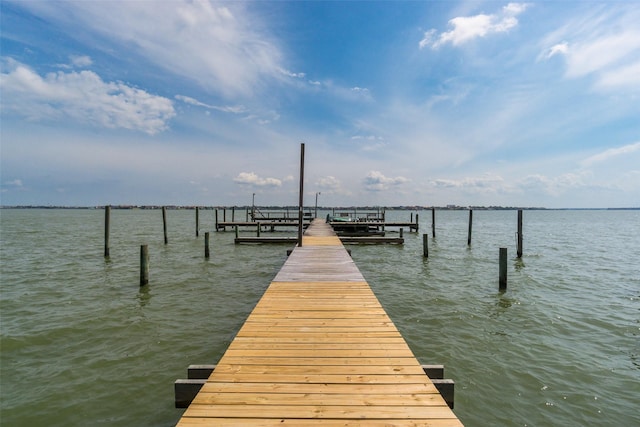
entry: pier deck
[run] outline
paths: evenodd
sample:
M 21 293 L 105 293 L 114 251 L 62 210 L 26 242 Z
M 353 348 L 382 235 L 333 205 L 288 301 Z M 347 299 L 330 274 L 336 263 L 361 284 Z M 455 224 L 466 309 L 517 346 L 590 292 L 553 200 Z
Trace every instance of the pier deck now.
M 206 382 L 179 422 L 180 427 L 210 425 L 253 426 L 390 426 L 462 426 L 426 374 L 330 226 L 322 220 L 316 220 L 304 235 L 302 247 L 296 247 L 248 318 Z

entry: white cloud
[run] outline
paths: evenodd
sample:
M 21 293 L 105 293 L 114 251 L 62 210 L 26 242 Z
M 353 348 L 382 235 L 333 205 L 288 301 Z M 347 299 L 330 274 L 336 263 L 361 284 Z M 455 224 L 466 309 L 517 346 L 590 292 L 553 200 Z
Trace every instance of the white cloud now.
M 434 187 L 447 188 L 456 188 L 484 192 L 496 192 L 504 189 L 505 180 L 500 176 L 495 174 L 485 174 L 479 177 L 468 177 L 460 179 L 436 179 L 430 182 Z
M 546 55 L 547 60 L 548 59 L 556 55 L 563 55 L 567 54 L 569 50 L 569 46 L 567 42 L 563 42 L 555 45 L 550 48 Z
M 640 141 L 635 143 L 629 144 L 621 147 L 608 149 L 602 152 L 595 155 L 589 157 L 581 162 L 583 167 L 588 167 L 598 163 L 604 162 L 616 157 L 624 155 L 627 155 L 640 150 Z
M 282 184 L 282 180 L 275 178 L 264 178 L 260 177 L 253 172 L 241 172 L 235 179 L 234 177 L 234 182 L 243 185 L 247 185 L 259 187 L 280 187 Z
M 406 183 L 410 181 L 410 180 L 404 177 L 400 176 L 393 178 L 384 176 L 381 172 L 377 171 L 370 171 L 364 179 L 365 188 L 369 191 L 382 191 L 387 190 L 392 187 L 398 186 Z
M 316 183 L 316 186 L 325 192 L 330 191 L 336 191 L 341 188 L 341 184 L 340 180 L 333 176 L 328 176 L 320 178 Z
M 437 30 L 432 29 L 424 33 L 424 38 L 418 43 L 421 49 L 430 45 L 434 49 L 450 42 L 453 46 L 458 46 L 474 39 L 496 33 L 506 32 L 518 25 L 517 16 L 526 10 L 529 4 L 525 3 L 510 3 L 506 6 L 504 6 L 500 12 L 493 14 L 479 14 L 474 16 L 462 17 L 457 17 L 449 20 L 450 31 L 442 32 L 438 37 Z
M 90 67 L 93 63 L 93 62 L 89 56 L 83 56 L 72 55 L 70 58 L 72 65 L 81 68 Z
M 544 47 L 544 53 L 539 56 L 547 59 L 560 54 L 566 61 L 565 77 L 574 79 L 592 75 L 595 89 L 638 89 L 640 85 L 640 30 L 637 23 L 640 19 L 640 10 L 636 8 L 627 8 L 623 6 L 604 9 L 585 16 L 578 16 L 547 36 L 543 42 L 548 48 Z
M 286 76 L 294 78 L 303 78 L 307 75 L 305 73 L 301 72 L 297 73 L 284 69 L 280 69 L 280 73 Z
M 204 103 L 194 98 L 182 95 L 175 95 L 175 99 L 191 105 L 207 108 L 229 113 L 235 114 L 239 114 L 246 113 L 248 110 L 243 105 L 229 106 L 217 106 Z
M 129 86 L 121 82 L 105 82 L 95 73 L 91 71 L 49 73 L 43 77 L 28 67 L 15 61 L 8 61 L 9 71 L 0 75 L 0 86 L 2 90 L 2 110 L 15 112 L 34 121 L 48 120 L 71 119 L 80 123 L 109 128 L 122 128 L 142 131 L 152 135 L 167 129 L 167 122 L 176 115 L 171 100 Z
M 261 20 L 252 16 L 246 3 L 234 2 L 220 4 L 203 0 L 174 0 L 157 2 L 137 1 L 119 2 L 115 8 L 108 2 L 23 2 L 21 6 L 29 9 L 38 16 L 54 21 L 64 27 L 73 28 L 79 35 L 85 31 L 98 34 L 116 42 L 167 71 L 194 81 L 208 90 L 228 97 L 253 95 L 260 90 L 266 80 L 283 80 L 287 77 L 300 74 L 287 72 L 281 64 L 282 55 L 276 43 L 272 41 Z
M 617 88 L 621 87 L 630 88 L 640 88 L 640 60 L 627 66 L 617 67 L 602 73 L 601 77 L 596 84 L 596 87 L 604 89 L 611 88 Z

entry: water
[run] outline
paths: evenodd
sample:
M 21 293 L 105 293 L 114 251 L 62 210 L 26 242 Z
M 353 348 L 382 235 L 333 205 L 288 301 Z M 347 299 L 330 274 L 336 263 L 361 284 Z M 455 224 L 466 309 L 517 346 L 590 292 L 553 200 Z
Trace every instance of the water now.
M 445 364 L 447 377 L 456 379 L 456 413 L 466 426 L 625 426 L 640 425 L 640 324 L 640 211 L 524 211 L 524 259 L 515 259 L 515 211 L 474 211 L 473 244 L 467 248 L 467 211 L 437 211 L 435 239 L 429 238 L 429 259 L 422 258 L 422 233 L 431 233 L 431 212 L 420 212 L 420 233 L 404 233 L 405 246 L 351 246 L 353 258 L 420 361 Z M 186 377 L 187 365 L 216 363 L 284 261 L 288 245 L 233 245 L 233 232 L 211 234 L 212 258 L 204 260 L 203 233 L 214 228 L 213 211 L 200 211 L 201 237 L 195 238 L 195 211 L 168 210 L 169 245 L 164 246 L 161 211 L 111 210 L 111 259 L 103 259 L 103 212 L 99 210 L 1 210 L 0 357 L 1 425 L 14 426 L 108 425 L 113 426 L 169 426 L 175 424 L 183 411 L 173 407 L 173 380 Z M 508 292 L 498 293 L 498 247 L 509 248 Z M 139 288 L 139 249 L 142 244 L 150 245 L 150 286 Z M 409 212 L 387 212 L 387 220 L 407 220 Z

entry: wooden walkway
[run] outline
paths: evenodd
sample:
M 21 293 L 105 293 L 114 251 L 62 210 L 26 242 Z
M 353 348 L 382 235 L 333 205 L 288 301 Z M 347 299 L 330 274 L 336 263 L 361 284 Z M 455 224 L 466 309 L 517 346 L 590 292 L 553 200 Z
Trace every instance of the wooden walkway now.
M 322 220 L 315 220 L 304 235 L 302 247 L 296 247 L 248 318 L 211 375 L 178 423 L 179 427 L 208 425 L 251 426 L 431 426 L 435 427 L 462 426 L 430 380 L 329 225 Z

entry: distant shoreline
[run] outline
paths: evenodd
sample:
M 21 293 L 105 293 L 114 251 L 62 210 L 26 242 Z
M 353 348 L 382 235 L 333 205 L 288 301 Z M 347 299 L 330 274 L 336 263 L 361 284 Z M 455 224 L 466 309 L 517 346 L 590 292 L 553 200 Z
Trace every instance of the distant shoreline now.
M 449 205 L 447 206 L 345 206 L 334 207 L 318 206 L 318 210 L 379 210 L 377 209 L 414 211 L 421 210 L 430 210 L 434 208 L 438 210 L 549 210 L 640 210 L 640 207 L 618 207 L 596 208 L 570 208 L 521 207 L 503 206 L 458 206 Z M 193 210 L 197 208 L 206 210 L 221 209 L 251 209 L 251 206 L 244 205 L 242 206 L 222 206 L 172 205 L 110 205 L 112 209 L 133 210 L 152 210 L 165 208 L 175 210 Z M 104 209 L 105 205 L 93 206 L 67 206 L 45 205 L 24 205 L 6 206 L 0 205 L 0 209 L 58 209 L 81 210 L 89 210 Z M 298 209 L 298 206 L 259 206 L 260 209 L 267 210 Z M 308 209 L 314 208 L 311 206 L 304 206 Z

